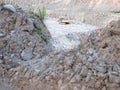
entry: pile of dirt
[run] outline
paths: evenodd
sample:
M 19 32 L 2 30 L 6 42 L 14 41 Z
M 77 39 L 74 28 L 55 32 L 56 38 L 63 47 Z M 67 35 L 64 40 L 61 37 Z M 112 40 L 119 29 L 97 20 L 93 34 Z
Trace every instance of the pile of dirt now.
M 48 42 L 50 38 L 50 35 L 47 29 L 42 21 L 41 21 L 39 16 L 35 14 L 31 14 L 25 13 L 22 9 L 17 6 L 13 6 L 10 4 L 5 4 L 7 6 L 3 6 L 4 4 L 1 4 L 0 7 L 0 77 L 7 77 L 7 74 L 4 73 L 6 72 L 12 68 L 14 68 L 18 66 L 23 62 L 33 59 L 36 59 L 41 57 L 48 53 L 47 49 L 46 47 Z M 0 88 L 4 90 L 9 89 L 10 89 L 8 83 L 5 84 Z M 5 85 L 7 86 L 3 86 Z
M 46 43 L 43 39 L 42 41 L 41 35 L 40 37 L 38 33 L 36 33 L 38 32 L 42 32 L 45 36 L 43 36 L 47 38 L 51 35 L 49 33 L 44 26 L 44 25 L 41 21 L 37 16 L 33 18 L 33 16 L 29 14 L 26 13 L 19 8 L 15 8 L 17 9 L 16 12 L 13 12 L 9 10 L 5 9 L 1 10 L 0 13 L 0 54 L 4 60 L 6 58 L 11 59 L 11 61 L 20 62 L 22 60 L 29 60 L 35 58 L 42 57 L 46 52 Z M 40 28 L 44 30 L 42 30 L 38 29 Z M 36 32 L 36 31 L 34 30 L 36 30 L 38 31 Z
M 120 88 L 120 20 L 116 21 L 113 21 L 108 25 L 105 28 L 97 30 L 93 30 L 89 33 L 79 33 L 81 32 L 64 35 L 68 38 L 72 41 L 77 38 L 77 42 L 79 39 L 80 45 L 70 50 L 65 51 L 60 51 L 54 50 L 50 52 L 46 51 L 51 47 L 43 41 L 34 30 L 34 29 L 38 28 L 43 27 L 43 24 L 37 15 L 33 19 L 30 14 L 25 13 L 25 12 L 18 8 L 16 8 L 16 12 L 15 13 L 5 9 L 0 10 L 0 77 L 5 78 L 11 83 L 17 86 L 23 90 L 119 90 Z M 43 34 L 48 38 L 48 41 L 50 39 L 50 35 L 48 31 L 44 28 Z M 73 36 L 77 36 L 74 39 Z
M 86 34 L 81 34 L 77 35 L 80 37 L 80 46 L 75 49 L 66 52 L 56 53 L 51 53 L 50 56 L 47 56 L 41 60 L 45 60 L 51 62 L 51 65 L 49 65 L 49 68 L 45 70 L 41 75 L 40 73 L 40 78 L 37 79 L 41 81 L 39 83 L 42 85 L 37 84 L 35 85 L 44 90 L 119 90 L 120 88 L 120 20 L 116 21 L 113 21 L 106 26 L 105 28 L 98 30 L 93 31 L 90 35 Z M 69 35 L 65 36 L 68 37 Z M 42 88 L 46 87 L 45 89 Z M 28 63 L 27 63 L 28 65 L 30 64 Z M 75 35 L 77 34 L 72 34 Z M 47 82 L 47 86 L 46 84 Z
M 8 74 L 9 79 L 16 85 L 20 87 L 24 90 L 40 90 L 38 89 L 47 90 L 119 90 L 120 86 L 120 35 L 120 21 L 112 21 L 106 28 L 98 30 L 96 30 L 89 35 L 87 34 L 89 33 L 83 34 L 83 33 L 79 35 L 80 37 L 80 46 L 73 49 L 69 51 L 62 51 L 60 52 L 54 51 L 43 57 L 44 58 L 36 59 L 24 62 L 22 65 L 16 68 L 13 68 L 7 72 Z M 68 37 L 69 35 L 65 36 Z M 73 34 L 76 35 L 76 34 L 77 33 Z

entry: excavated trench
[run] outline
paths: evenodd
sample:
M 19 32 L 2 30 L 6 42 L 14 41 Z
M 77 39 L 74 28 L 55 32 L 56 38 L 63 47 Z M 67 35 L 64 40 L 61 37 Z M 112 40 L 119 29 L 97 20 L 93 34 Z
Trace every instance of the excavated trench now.
M 88 25 L 81 23 L 72 23 L 69 25 L 60 25 L 57 20 L 53 20 L 45 19 L 45 26 L 40 20 L 38 15 L 31 14 L 25 13 L 21 8 L 16 7 L 16 12 L 12 12 L 8 9 L 2 9 L 0 12 L 0 79 L 1 77 L 0 84 L 1 90 L 59 90 L 120 90 L 120 20 L 110 22 L 105 28 L 101 28 L 94 26 Z M 47 39 L 47 43 L 41 36 L 41 32 L 39 35 L 38 31 L 42 32 L 42 36 L 43 36 Z M 38 28 L 43 28 L 41 29 Z

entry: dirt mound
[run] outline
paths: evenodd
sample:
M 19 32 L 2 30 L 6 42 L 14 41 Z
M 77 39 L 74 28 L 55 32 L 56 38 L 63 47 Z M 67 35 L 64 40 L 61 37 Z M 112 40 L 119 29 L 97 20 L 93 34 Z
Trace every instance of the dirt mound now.
M 35 59 L 39 58 L 43 56 L 47 53 L 46 45 L 50 38 L 50 35 L 42 21 L 41 21 L 39 16 L 34 14 L 29 14 L 25 13 L 22 9 L 17 6 L 15 7 L 9 4 L 5 4 L 7 6 L 2 6 L 3 4 L 1 4 L 0 7 L 0 77 L 3 77 L 7 75 L 7 74 L 4 73 L 4 69 L 6 73 L 8 68 L 9 69 L 16 67 L 23 62 L 27 61 L 28 60 Z M 4 90 L 9 89 L 10 86 L 9 87 L 8 83 L 7 83 L 3 85 L 4 86 L 0 88 L 3 89 L 1 90 L 6 89 Z M 11 90 L 13 90 L 12 87 Z M 13 10 L 14 8 L 14 12 Z M 44 36 L 44 40 L 43 38 Z
M 106 27 L 102 29 L 98 30 L 93 30 L 92 32 L 88 33 L 74 33 L 66 35 L 64 36 L 68 38 L 69 38 L 70 41 L 75 41 L 73 37 L 74 36 L 76 36 L 80 43 L 77 47 L 72 49 L 68 51 L 59 51 L 59 53 L 56 49 L 55 51 L 47 52 L 47 49 L 50 48 L 38 35 L 35 31 L 34 29 L 39 29 L 41 26 L 44 27 L 42 22 L 41 21 L 38 16 L 35 15 L 35 19 L 34 17 L 33 19 L 31 15 L 26 13 L 19 8 L 16 8 L 16 12 L 14 13 L 7 9 L 1 9 L 0 14 L 0 77 L 5 78 L 11 83 L 21 88 L 21 90 L 119 90 L 120 88 L 120 32 L 120 20 L 116 21 L 113 21 Z M 49 39 L 50 35 L 48 31 L 44 28 L 43 34 Z
M 119 83 L 120 85 L 120 41 L 119 43 L 120 37 L 120 20 L 116 21 L 112 21 L 108 26 L 103 29 L 97 30 L 91 33 L 90 35 L 86 34 L 79 35 L 81 44 L 80 45 L 77 49 L 71 50 L 67 52 L 61 52 L 59 55 L 58 53 L 56 54 L 51 53 L 50 55 L 52 54 L 55 56 L 53 57 L 48 57 L 44 60 L 51 61 L 51 63 L 52 63 L 47 70 L 40 75 L 40 81 L 42 81 L 42 83 L 41 85 L 43 89 L 46 85 L 46 87 L 44 90 L 119 90 L 120 88 Z M 46 82 L 47 83 L 47 87 L 46 84 Z M 38 87 L 40 86 L 39 84 Z M 84 41 L 83 39 L 84 37 Z
M 41 21 L 40 21 L 39 17 L 37 17 L 34 19 L 31 17 L 33 16 L 26 13 L 19 9 L 16 10 L 18 11 L 14 13 L 8 10 L 3 9 L 3 10 L 0 11 L 0 49 L 1 55 L 5 58 L 4 56 L 8 57 L 10 60 L 10 58 L 14 61 L 18 62 L 22 60 L 28 60 L 34 58 L 43 56 L 46 52 L 45 45 L 46 47 L 46 42 L 41 39 L 35 30 L 40 26 L 42 26 L 43 25 Z M 47 37 L 51 34 L 48 34 L 47 30 L 45 30 L 41 32 L 46 35 L 45 36 Z M 41 28 L 44 29 L 45 29 L 44 26 Z M 40 31 L 39 29 L 38 31 Z

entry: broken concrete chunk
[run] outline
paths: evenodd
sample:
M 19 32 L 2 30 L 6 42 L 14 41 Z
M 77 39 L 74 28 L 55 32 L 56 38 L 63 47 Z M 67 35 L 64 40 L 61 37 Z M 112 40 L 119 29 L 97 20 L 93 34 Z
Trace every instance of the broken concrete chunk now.
M 28 60 L 32 59 L 33 55 L 33 50 L 30 48 L 26 48 L 28 49 L 23 50 L 21 54 L 22 59 L 24 60 Z
M 114 21 L 111 21 L 109 25 L 108 26 L 108 27 L 113 28 L 120 28 L 120 20 L 116 21 L 112 20 Z
M 6 46 L 6 41 L 1 39 L 0 40 L 0 49 Z
M 0 38 L 1 38 L 7 35 L 4 35 L 6 34 L 1 33 L 0 34 Z
M 31 32 L 35 29 L 34 28 L 33 22 L 31 18 L 26 18 L 26 22 L 25 20 L 26 24 L 22 27 L 21 28 L 22 31 L 26 31 L 30 33 L 33 33 Z M 23 20 L 23 22 L 24 22 L 24 21 Z M 23 23 L 22 22 L 22 24 L 23 24 Z
M 120 77 L 115 75 L 112 75 L 112 73 L 109 77 L 109 81 L 113 83 L 120 83 Z
M 83 66 L 80 74 L 82 77 L 86 77 L 88 73 L 88 71 L 87 67 Z
M 88 62 L 93 63 L 95 59 L 93 58 L 95 57 L 90 56 L 87 60 Z
M 91 48 L 89 49 L 88 50 L 87 54 L 89 55 L 93 55 L 95 52 L 95 50 Z
M 10 4 L 6 4 L 2 6 L 1 10 L 4 9 L 6 9 L 13 12 L 16 12 L 16 10 L 14 6 Z
M 34 19 L 34 24 L 35 28 L 40 28 L 40 26 L 42 23 L 40 20 L 36 19 L 35 21 Z
M 103 90 L 107 90 L 105 86 L 101 89 Z
M 2 62 L 4 61 L 0 60 L 0 64 L 4 63 Z
M 96 66 L 95 68 L 98 72 L 105 73 L 107 71 L 105 67 L 101 66 Z

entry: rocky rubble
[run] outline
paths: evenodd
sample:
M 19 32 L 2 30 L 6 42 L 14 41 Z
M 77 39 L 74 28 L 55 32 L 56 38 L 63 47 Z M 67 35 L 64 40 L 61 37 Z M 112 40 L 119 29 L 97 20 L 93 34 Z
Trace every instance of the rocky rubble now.
M 12 12 L 6 9 L 4 9 L 0 11 L 0 49 L 1 49 L 0 51 L 3 55 L 3 59 L 5 54 L 6 57 L 13 59 L 11 60 L 14 60 L 17 62 L 23 60 L 29 60 L 36 57 L 40 57 L 44 55 L 45 52 L 46 54 L 46 50 L 45 48 L 46 44 L 39 36 L 35 31 L 36 25 L 35 26 L 36 22 L 37 19 L 37 23 L 41 26 L 43 25 L 41 21 L 40 22 L 39 17 L 36 17 L 34 20 L 31 15 L 23 12 L 23 11 L 19 9 L 15 12 Z M 43 33 L 47 36 L 49 36 L 48 32 L 45 32 L 47 33 Z M 45 29 L 44 32 L 46 31 Z
M 65 51 L 53 51 L 46 53 L 45 44 L 47 48 L 48 48 L 46 44 L 43 42 L 41 40 L 38 36 L 34 31 L 34 24 L 33 26 L 34 21 L 33 21 L 28 14 L 27 19 L 29 23 L 26 24 L 26 17 L 23 18 L 23 17 L 25 13 L 20 14 L 12 13 L 11 13 L 7 11 L 0 11 L 0 23 L 1 28 L 0 35 L 4 34 L 6 36 L 1 36 L 0 39 L 0 53 L 1 51 L 0 58 L 0 76 L 6 78 L 15 85 L 21 88 L 21 90 L 119 90 L 120 88 L 120 21 L 114 21 L 109 24 L 109 25 L 102 29 L 92 31 L 90 34 L 86 33 L 73 33 L 73 37 L 75 35 L 79 36 L 80 44 L 79 46 L 73 49 Z M 8 26 L 10 25 L 11 22 L 13 26 Z M 29 17 L 30 21 L 28 19 Z M 65 36 L 68 37 L 68 35 Z M 49 47 L 50 49 L 50 44 Z

